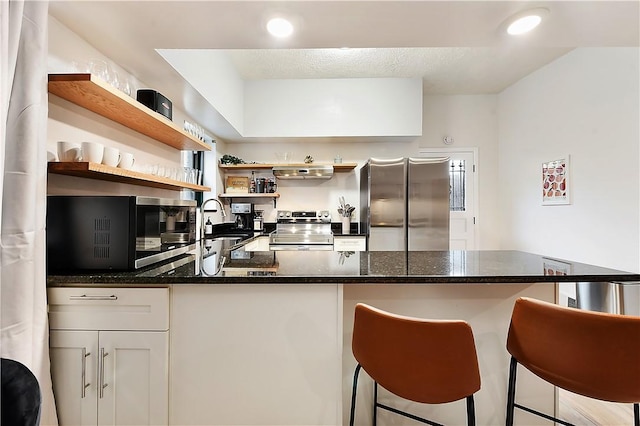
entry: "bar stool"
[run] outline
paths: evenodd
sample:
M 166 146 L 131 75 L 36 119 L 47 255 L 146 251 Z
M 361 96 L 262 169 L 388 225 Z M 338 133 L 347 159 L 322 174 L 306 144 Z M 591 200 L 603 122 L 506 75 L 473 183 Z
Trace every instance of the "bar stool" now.
M 542 379 L 562 389 L 591 398 L 605 401 L 634 404 L 634 425 L 640 426 L 640 317 L 617 315 L 578 310 L 528 298 L 520 298 L 515 302 L 507 339 L 507 349 L 511 356 L 507 400 L 506 425 L 513 425 L 515 407 L 566 426 L 572 424 L 515 402 L 517 364 L 521 365 Z
M 458 320 L 431 320 L 395 315 L 367 305 L 360 303 L 355 306 L 355 314 L 352 345 L 352 351 L 358 363 L 354 374 L 350 418 L 350 426 L 354 424 L 356 396 L 359 372 L 362 367 L 374 381 L 373 423 L 375 426 L 377 407 L 414 420 L 436 426 L 440 424 L 377 402 L 377 384 L 401 398 L 421 403 L 437 404 L 466 399 L 468 425 L 475 425 L 475 412 L 473 394 L 480 389 L 480 377 L 475 344 L 471 327 L 466 322 Z

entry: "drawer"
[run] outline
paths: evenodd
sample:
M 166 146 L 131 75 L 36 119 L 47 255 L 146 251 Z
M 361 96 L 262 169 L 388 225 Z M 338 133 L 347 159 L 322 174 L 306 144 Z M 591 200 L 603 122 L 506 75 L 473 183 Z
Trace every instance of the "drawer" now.
M 83 330 L 169 330 L 169 288 L 97 288 L 93 287 L 67 288 L 48 288 L 48 301 L 49 323 L 51 329 L 68 330 L 78 329 Z

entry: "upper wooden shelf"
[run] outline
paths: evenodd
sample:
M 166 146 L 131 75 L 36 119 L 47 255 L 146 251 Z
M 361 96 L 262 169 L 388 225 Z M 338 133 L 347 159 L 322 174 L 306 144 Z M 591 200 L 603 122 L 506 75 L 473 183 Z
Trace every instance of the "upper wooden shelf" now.
M 49 74 L 48 91 L 53 94 L 69 101 L 120 124 L 165 144 L 180 150 L 207 151 L 212 150 L 208 145 L 186 132 L 164 116 L 150 109 L 135 99 L 116 89 L 106 82 L 90 74 Z
M 223 193 L 218 195 L 218 199 L 228 199 L 232 201 L 239 198 L 250 199 L 254 202 L 259 202 L 263 199 L 272 199 L 274 208 L 275 208 L 277 204 L 277 200 L 281 195 L 278 193 Z
M 305 167 L 309 167 L 311 165 L 324 165 L 325 163 L 316 163 L 309 164 L 303 163 L 281 163 L 277 164 L 239 164 L 235 165 L 227 164 L 219 164 L 219 168 L 226 170 L 262 170 L 271 169 L 276 166 L 292 166 L 304 168 Z M 333 165 L 335 172 L 344 172 L 352 170 L 357 167 L 357 163 L 327 163 L 325 165 Z
M 204 186 L 192 184 L 163 177 L 138 172 L 91 162 L 48 162 L 48 171 L 51 173 L 67 175 L 115 182 L 132 184 L 150 187 L 173 190 L 178 190 L 187 189 L 199 192 L 204 191 L 211 191 L 211 188 Z
M 217 196 L 220 198 L 277 198 L 281 197 L 279 193 L 222 193 Z

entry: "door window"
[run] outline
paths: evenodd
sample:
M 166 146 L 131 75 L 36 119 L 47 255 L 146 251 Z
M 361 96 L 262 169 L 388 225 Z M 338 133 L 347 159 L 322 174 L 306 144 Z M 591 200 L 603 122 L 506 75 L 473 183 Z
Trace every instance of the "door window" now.
M 466 189 L 466 161 L 462 159 L 450 159 L 450 166 L 449 174 L 450 180 L 450 211 L 465 211 L 466 207 L 466 201 L 465 197 Z

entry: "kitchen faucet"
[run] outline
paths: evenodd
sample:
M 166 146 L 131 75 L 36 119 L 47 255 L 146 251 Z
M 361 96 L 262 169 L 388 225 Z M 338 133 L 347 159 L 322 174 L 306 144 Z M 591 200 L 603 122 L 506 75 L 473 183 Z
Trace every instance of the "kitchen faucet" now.
M 222 204 L 218 199 L 214 198 L 210 198 L 210 199 L 205 200 L 202 204 L 200 208 L 201 210 L 201 232 L 204 232 L 205 228 L 205 211 L 206 213 L 205 207 L 210 201 L 214 201 L 219 205 L 222 217 L 224 223 L 224 218 L 226 218 L 226 213 Z M 212 210 L 211 211 L 215 212 L 218 210 Z

